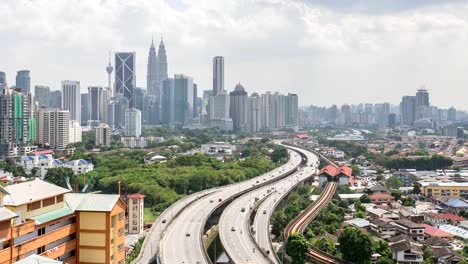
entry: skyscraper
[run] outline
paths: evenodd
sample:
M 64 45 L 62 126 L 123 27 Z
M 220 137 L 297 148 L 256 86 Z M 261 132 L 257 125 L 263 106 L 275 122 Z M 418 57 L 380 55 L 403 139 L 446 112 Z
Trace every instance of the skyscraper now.
M 93 87 L 88 87 L 89 101 L 89 119 L 94 127 L 100 124 L 98 123 L 104 122 L 107 118 L 107 109 L 106 105 L 109 100 L 111 95 L 109 89 L 101 87 L 95 86 L 91 86 Z
M 215 96 L 219 94 L 223 91 L 224 91 L 224 58 L 221 56 L 217 56 L 213 58 L 213 95 Z
M 163 81 L 163 82 L 161 98 L 161 123 L 164 124 L 171 124 L 173 121 L 174 108 L 173 110 L 174 103 L 174 79 L 170 78 L 167 79 Z
M 173 93 L 174 101 L 173 110 L 174 108 L 173 120 L 173 124 L 179 126 L 183 126 L 191 122 L 193 115 L 193 111 L 194 107 L 193 102 L 193 79 L 182 74 L 174 74 L 174 88 Z
M 30 71 L 28 70 L 20 70 L 22 71 L 18 71 L 16 77 L 16 88 L 19 88 L 23 94 L 26 94 L 30 93 Z
M 49 103 L 48 107 L 53 108 L 60 108 L 61 106 L 62 98 L 62 94 L 60 90 L 54 90 L 56 91 L 51 91 L 49 95 Z
M 418 119 L 425 118 L 429 118 L 430 116 L 430 111 L 429 94 L 427 90 L 422 88 L 417 90 L 416 97 L 416 120 Z
M 260 96 L 256 93 L 253 93 L 248 99 L 249 104 L 248 117 L 248 131 L 253 132 L 258 132 L 261 130 L 262 126 L 262 122 L 261 105 L 262 105 Z
M 125 135 L 128 136 L 139 137 L 141 134 L 141 120 L 142 122 L 141 115 L 141 111 L 137 109 L 133 108 L 125 110 Z
M 233 92 L 230 92 L 230 118 L 232 118 L 233 124 L 233 132 L 246 132 L 247 130 L 248 112 L 247 114 L 248 107 L 247 109 L 248 103 L 248 97 L 247 93 L 242 85 L 238 83 L 235 88 Z
M 413 125 L 416 118 L 415 110 L 416 108 L 416 97 L 414 96 L 403 96 L 400 105 L 400 115 L 401 123 L 402 125 L 411 126 Z
M 89 93 L 82 93 L 81 96 L 81 125 L 86 126 L 88 126 L 88 122 L 90 119 Z
M 50 92 L 50 88 L 47 86 L 40 85 L 36 85 L 34 88 L 34 101 L 38 101 L 39 102 L 39 106 L 44 107 L 49 107 Z
M 5 72 L 1 71 L 0 72 L 0 89 L 1 89 L 6 86 L 6 77 Z
M 143 120 L 150 124 L 154 125 L 159 123 L 160 116 L 161 86 L 159 83 L 159 73 L 158 69 L 159 67 L 157 57 L 153 39 L 148 54 L 147 71 L 147 86 L 148 106 L 148 110 L 143 112 Z M 136 106 L 134 107 L 142 111 L 144 111 Z
M 454 107 L 450 107 L 447 112 L 447 119 L 450 121 L 456 121 L 457 119 L 457 111 Z
M 130 108 L 134 106 L 134 90 L 136 82 L 135 69 L 135 52 L 115 52 L 115 90 L 114 94 L 121 93 L 128 100 Z
M 160 91 L 164 80 L 168 78 L 168 67 L 167 56 L 165 47 L 162 37 L 158 48 L 157 61 L 158 66 L 157 69 L 157 74 L 158 78 L 157 85 Z
M 148 121 L 148 114 L 149 116 L 148 107 L 148 101 L 147 90 L 141 87 L 136 87 L 134 91 L 134 101 L 135 99 L 134 108 L 135 108 L 141 111 L 142 115 L 142 122 L 144 123 Z
M 125 111 L 130 108 L 129 107 L 129 102 L 127 98 L 121 94 L 117 94 L 113 101 L 113 106 L 114 116 L 113 125 L 115 129 L 121 128 L 125 126 Z
M 289 128 L 298 129 L 299 124 L 298 103 L 298 96 L 295 94 L 288 94 L 288 95 L 284 97 L 284 110 L 285 116 L 284 121 L 284 125 Z
M 38 114 L 39 119 L 38 122 L 38 144 L 48 146 L 51 148 L 59 150 L 64 150 L 69 143 L 69 129 L 70 115 L 68 110 L 51 109 L 41 108 Z
M 80 81 L 74 81 L 64 80 L 61 85 L 62 95 L 62 110 L 69 110 L 70 114 L 70 120 L 75 120 L 81 123 L 81 104 Z

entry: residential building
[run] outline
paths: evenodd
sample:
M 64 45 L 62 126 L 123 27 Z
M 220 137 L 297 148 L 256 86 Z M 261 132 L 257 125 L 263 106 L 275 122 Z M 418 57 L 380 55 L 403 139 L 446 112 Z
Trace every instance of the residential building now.
M 442 196 L 446 196 L 459 197 L 463 199 L 468 199 L 468 182 L 442 182 L 438 181 L 430 182 L 420 181 L 422 194 L 429 198 Z
M 372 203 L 379 205 L 384 204 L 390 205 L 389 204 L 395 201 L 394 197 L 389 194 L 385 193 L 373 193 L 375 194 L 371 194 L 368 196 Z
M 69 123 L 69 135 L 68 140 L 69 138 L 69 144 L 77 143 L 82 141 L 82 128 L 79 122 L 74 120 L 70 120 Z
M 248 97 L 247 93 L 242 85 L 238 83 L 235 88 L 233 92 L 230 92 L 230 104 L 229 102 L 230 110 L 230 118 L 232 118 L 233 124 L 233 132 L 247 132 L 248 120 Z
M 5 72 L 1 71 L 0 72 L 0 89 L 1 89 L 5 88 L 7 84 Z
M 137 109 L 133 108 L 125 110 L 125 134 L 126 136 L 130 136 L 139 137 L 141 134 L 141 122 L 142 124 L 141 115 L 141 111 Z
M 26 156 L 22 156 L 20 160 L 16 164 L 24 169 L 26 173 L 31 173 L 34 167 L 38 169 L 38 174 L 36 175 L 43 179 L 49 169 L 54 168 L 63 167 L 72 169 L 75 175 L 85 173 L 93 170 L 94 166 L 91 162 L 82 159 L 65 162 L 59 159 L 54 159 L 51 154 L 38 154 L 40 155 Z
M 401 124 L 404 125 L 411 126 L 413 125 L 415 120 L 416 120 L 416 97 L 414 96 L 403 96 L 400 105 L 400 110 Z
M 224 92 L 224 57 L 221 56 L 217 56 L 213 58 L 213 96 L 215 96 Z
M 427 212 L 422 214 L 424 217 L 424 221 L 429 223 L 433 226 L 437 226 L 444 225 L 448 224 L 457 225 L 462 221 L 464 220 L 464 218 L 454 214 L 450 213 L 439 213 Z
M 295 94 L 289 94 L 283 98 L 285 99 L 284 103 L 284 113 L 285 117 L 284 120 L 284 124 L 286 128 L 291 128 L 295 130 L 297 130 L 299 125 L 298 104 L 298 96 Z
M 391 240 L 390 244 L 390 248 L 392 253 L 392 259 L 397 263 L 403 263 L 414 264 L 423 262 L 423 253 L 421 245 L 413 242 L 407 237 L 399 236 L 394 238 L 400 240 L 398 241 Z
M 134 89 L 136 85 L 135 67 L 136 63 L 135 61 L 136 57 L 136 52 L 115 52 L 115 88 L 114 95 L 120 93 L 128 100 L 129 108 L 134 107 Z
M 125 240 L 125 203 L 116 195 L 77 193 L 68 193 L 71 191 L 37 179 L 27 182 L 6 186 L 0 194 L 4 207 L 1 208 L 3 216 L 0 220 L 0 229 L 3 236 L 3 247 L 0 251 L 0 263 L 11 263 L 35 254 L 67 263 L 123 263 L 125 258 L 124 246 Z
M 61 86 L 62 96 L 62 105 L 61 109 L 70 111 L 70 120 L 75 120 L 81 123 L 81 103 L 80 82 L 78 81 L 72 81 L 66 80 L 62 82 Z
M 131 234 L 141 234 L 144 230 L 144 201 L 145 195 L 139 194 L 131 194 L 127 196 L 127 208 L 128 212 L 127 225 L 127 232 Z
M 70 136 L 70 114 L 68 110 L 51 109 L 43 108 L 38 111 L 38 144 L 50 147 L 50 148 L 58 150 L 64 150 L 70 142 L 69 138 Z M 72 129 L 76 129 L 75 127 Z
M 377 234 L 382 238 L 386 238 L 393 237 L 396 235 L 396 226 L 389 223 L 390 222 L 379 220 L 381 219 L 374 219 L 370 221 L 370 230 Z
M 415 241 L 423 241 L 424 239 L 424 226 L 420 224 L 415 223 L 409 220 L 404 219 L 400 219 L 392 223 L 397 227 L 397 233 L 405 235 L 411 238 Z
M 16 77 L 16 88 L 19 89 L 20 89 L 21 93 L 25 94 L 29 94 L 31 92 L 30 85 L 30 71 L 28 70 L 20 70 L 22 71 L 18 71 Z
M 161 137 L 121 137 L 121 141 L 125 148 L 132 148 L 130 149 L 137 148 L 146 148 L 150 143 L 155 142 L 161 142 L 165 139 Z
M 101 147 L 100 146 L 106 147 L 110 147 L 111 145 L 111 129 L 107 124 L 103 123 L 102 123 L 97 127 L 95 129 L 95 146 Z
M 201 147 L 201 152 L 205 154 L 212 155 L 219 154 L 228 155 L 232 155 L 236 150 L 236 146 L 225 142 L 213 142 L 215 143 L 203 144 Z
M 253 93 L 248 99 L 248 131 L 253 133 L 258 132 L 262 129 L 262 118 L 261 107 L 262 105 L 260 96 L 256 93 Z

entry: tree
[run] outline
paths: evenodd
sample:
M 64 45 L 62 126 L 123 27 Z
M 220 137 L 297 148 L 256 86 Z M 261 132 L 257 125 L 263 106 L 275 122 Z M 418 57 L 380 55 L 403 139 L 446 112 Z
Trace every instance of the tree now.
M 393 264 L 393 262 L 390 258 L 386 257 L 379 257 L 376 262 L 376 264 Z
M 411 198 L 410 197 L 406 197 L 402 199 L 402 205 L 405 206 L 413 206 L 415 205 L 415 201 Z
M 352 168 L 352 175 L 357 176 L 359 176 L 361 171 L 360 170 L 358 166 L 356 165 L 354 165 L 350 168 Z
M 399 178 L 393 176 L 389 178 L 386 183 L 387 187 L 391 189 L 398 190 L 400 187 L 404 186 L 403 185 Z
M 311 244 L 313 246 L 329 254 L 335 255 L 336 253 L 336 248 L 335 244 L 331 239 L 324 237 L 319 237 L 321 238 L 312 239 Z
M 421 190 L 420 185 L 419 183 L 414 183 L 413 186 L 413 192 L 412 190 L 413 194 L 419 195 L 420 193 L 421 195 Z
M 367 194 L 363 194 L 365 195 L 362 195 L 359 199 L 361 203 L 370 203 L 371 201 L 368 195 Z
M 360 210 L 356 212 L 355 216 L 358 218 L 364 218 L 362 219 L 366 218 L 366 212 Z
M 34 166 L 31 170 L 31 176 L 33 177 L 37 177 L 38 171 L 39 173 L 39 168 L 35 167 Z
M 288 239 L 285 248 L 286 248 L 286 252 L 292 259 L 292 264 L 304 264 L 306 259 L 306 253 L 307 253 L 310 246 L 309 242 L 300 234 L 293 234 L 288 237 Z
M 391 254 L 388 243 L 387 242 L 383 240 L 379 240 L 373 244 L 374 248 L 374 252 L 375 252 L 381 255 L 382 257 L 387 258 L 391 257 Z
M 338 239 L 343 259 L 350 261 L 354 263 L 359 263 L 366 264 L 371 262 L 371 257 L 373 249 L 372 238 L 368 233 L 362 233 L 360 229 L 353 227 L 346 226 L 344 230 L 340 235 Z
M 272 232 L 277 238 L 280 237 L 283 232 L 284 228 L 287 226 L 288 222 L 288 218 L 286 214 L 285 214 L 283 210 L 279 210 L 274 212 L 271 217 Z
M 433 264 L 433 258 L 432 251 L 430 247 L 426 245 L 425 244 L 422 248 L 423 254 L 423 264 Z
M 44 180 L 67 189 L 66 179 L 68 176 L 70 185 L 73 186 L 76 178 L 72 169 L 70 168 L 60 167 L 56 167 L 58 168 L 50 168 L 47 172 L 44 178 Z

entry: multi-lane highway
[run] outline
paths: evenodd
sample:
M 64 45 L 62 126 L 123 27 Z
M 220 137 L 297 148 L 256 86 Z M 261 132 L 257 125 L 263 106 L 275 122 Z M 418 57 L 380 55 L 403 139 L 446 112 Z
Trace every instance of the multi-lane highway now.
M 221 241 L 229 258 L 235 263 L 242 263 L 244 262 L 262 264 L 260 263 L 277 263 L 274 253 L 271 247 L 269 232 L 269 219 L 273 210 L 282 198 L 298 183 L 311 176 L 315 172 L 315 168 L 318 158 L 310 152 L 295 148 L 294 149 L 307 155 L 307 165 L 292 175 L 288 177 L 265 186 L 251 191 L 234 200 L 223 212 L 220 220 L 219 229 Z M 251 212 L 259 205 L 253 226 L 249 225 Z
M 279 179 L 287 172 L 293 172 L 303 160 L 297 152 L 290 152 L 290 160 L 284 165 L 268 173 L 243 182 L 219 188 L 217 192 L 209 194 L 194 201 L 180 213 L 167 228 L 159 245 L 159 251 L 161 262 L 170 264 L 177 263 L 211 263 L 207 258 L 202 239 L 205 224 L 212 212 L 220 206 L 224 202 L 234 198 L 241 193 L 258 187 L 265 183 Z

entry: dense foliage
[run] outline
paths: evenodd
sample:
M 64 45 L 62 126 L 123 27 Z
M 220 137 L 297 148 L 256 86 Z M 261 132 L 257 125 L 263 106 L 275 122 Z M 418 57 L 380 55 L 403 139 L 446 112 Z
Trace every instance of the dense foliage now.
M 387 159 L 385 162 L 385 167 L 389 169 L 406 169 L 427 170 L 431 170 L 446 169 L 453 165 L 453 159 L 449 158 L 439 155 L 434 155 L 431 157 L 425 157 L 413 159 L 407 158 L 406 157 L 393 159 Z
M 338 239 L 340 246 L 340 250 L 344 259 L 350 261 L 354 263 L 360 263 L 364 264 L 371 263 L 371 257 L 373 249 L 372 236 L 368 233 L 363 233 L 360 229 L 353 227 L 347 226 L 344 230 L 340 235 Z
M 292 260 L 291 264 L 304 264 L 306 259 L 306 253 L 307 253 L 310 246 L 309 242 L 301 235 L 299 234 L 291 234 L 293 235 L 289 236 L 285 247 L 287 255 L 290 256 Z
M 139 253 L 141 250 L 144 240 L 145 236 L 141 237 L 136 241 L 132 247 L 132 250 L 130 254 L 126 257 L 125 262 L 127 264 L 131 263 L 132 261 L 138 257 Z

